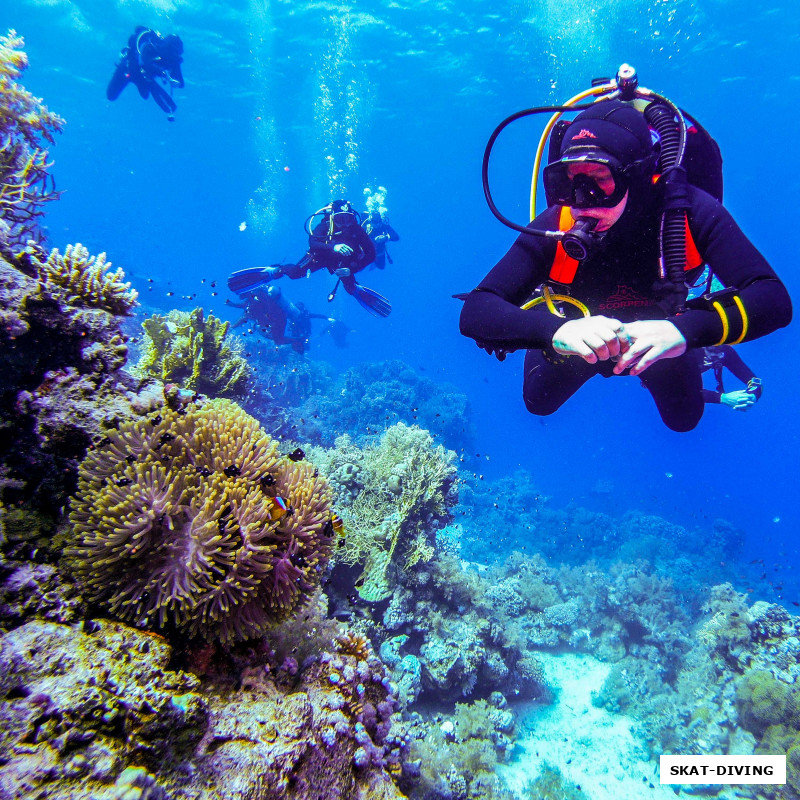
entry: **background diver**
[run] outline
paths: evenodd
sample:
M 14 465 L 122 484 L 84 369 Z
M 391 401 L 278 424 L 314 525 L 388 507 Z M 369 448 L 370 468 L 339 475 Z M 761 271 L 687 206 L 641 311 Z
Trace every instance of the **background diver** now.
M 618 99 L 601 99 L 579 113 L 565 129 L 557 152 L 543 172 L 549 207 L 534 220 L 476 288 L 466 296 L 460 319 L 461 332 L 501 359 L 512 350 L 525 349 L 523 400 L 531 414 L 551 415 L 593 376 L 639 375 L 652 396 L 663 422 L 674 431 L 689 431 L 697 425 L 704 410 L 700 364 L 694 349 L 720 343 L 754 340 L 790 323 L 792 303 L 782 282 L 717 199 L 689 183 L 684 188 L 687 242 L 692 241 L 699 263 L 684 265 L 690 284 L 705 262 L 727 289 L 715 301 L 689 302 L 681 314 L 668 309 L 663 286 L 658 285 L 664 181 L 654 181 L 659 152 L 643 113 Z M 578 262 L 571 276 L 558 275 L 587 309 L 583 318 L 566 320 L 549 312 L 544 305 L 523 310 L 536 289 L 551 280 L 558 252 L 555 239 L 526 232 L 530 229 L 557 231 L 566 219 L 570 226 L 581 220 L 598 234 L 599 242 Z
M 721 345 L 702 348 L 696 351 L 702 372 L 713 371 L 716 390 L 702 389 L 703 402 L 727 405 L 735 410 L 746 411 L 760 399 L 762 394 L 762 382 L 742 359 L 731 345 Z M 724 388 L 723 375 L 724 368 L 728 370 L 745 385 L 745 389 L 726 392 Z
M 384 269 L 387 261 L 393 263 L 392 259 L 387 250 L 388 241 L 399 241 L 399 236 L 389 223 L 388 216 L 385 211 L 375 210 L 367 213 L 362 226 L 374 244 L 376 253 L 374 261 L 374 268 Z
M 121 57 L 107 88 L 107 98 L 114 102 L 129 82 L 133 83 L 137 88 L 141 97 L 145 99 L 151 96 L 161 109 L 167 113 L 169 120 L 173 120 L 175 111 L 177 107 L 171 93 L 173 87 L 184 88 L 184 82 L 181 70 L 183 43 L 178 35 L 171 34 L 163 38 L 159 32 L 138 25 L 121 52 Z M 168 93 L 161 82 L 170 88 Z
M 387 317 L 391 311 L 391 305 L 382 295 L 358 283 L 354 275 L 367 267 L 375 259 L 375 245 L 360 225 L 358 214 L 348 200 L 336 200 L 307 219 L 306 227 L 316 216 L 321 215 L 323 219 L 308 233 L 309 250 L 297 264 L 249 268 L 237 271 L 228 278 L 228 288 L 237 294 L 250 292 L 273 280 L 285 275 L 292 279 L 299 279 L 324 268 L 337 277 L 337 282 L 328 297 L 329 302 L 334 299 L 339 283 L 373 316 Z
M 303 303 L 294 304 L 285 298 L 278 286 L 267 286 L 242 296 L 242 302 L 238 303 L 226 299 L 226 305 L 242 309 L 244 314 L 232 325 L 233 329 L 249 323 L 254 324 L 260 332 L 275 342 L 278 346 L 288 344 L 298 353 L 303 353 L 307 349 L 312 330 L 311 319 L 321 319 L 329 323 L 322 333 L 330 333 L 332 339 L 340 348 L 346 345 L 346 334 L 351 330 L 343 323 L 326 315 L 309 312 Z

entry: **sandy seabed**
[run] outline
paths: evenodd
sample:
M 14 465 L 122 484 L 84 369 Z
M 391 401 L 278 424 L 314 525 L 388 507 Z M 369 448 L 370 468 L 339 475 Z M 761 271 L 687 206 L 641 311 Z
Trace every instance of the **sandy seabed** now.
M 578 786 L 587 800 L 639 800 L 646 798 L 673 800 L 677 797 L 709 796 L 708 791 L 693 792 L 687 785 L 677 796 L 673 786 L 659 784 L 658 760 L 650 760 L 635 719 L 626 715 L 613 713 L 592 704 L 592 694 L 600 690 L 611 666 L 588 655 L 574 654 L 538 654 L 549 685 L 554 689 L 554 702 L 546 706 L 538 706 L 519 720 L 530 731 L 518 739 L 517 755 L 511 763 L 499 767 L 499 772 L 511 790 L 520 797 L 526 783 L 537 778 L 545 762 L 559 769 L 568 781 Z M 723 788 L 714 797 L 718 800 L 735 800 L 741 796 L 734 788 Z

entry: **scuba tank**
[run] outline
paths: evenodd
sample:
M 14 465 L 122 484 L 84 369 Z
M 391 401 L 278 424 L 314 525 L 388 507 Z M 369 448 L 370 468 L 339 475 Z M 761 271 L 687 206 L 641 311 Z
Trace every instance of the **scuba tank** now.
M 500 133 L 512 123 L 524 117 L 547 113 L 552 115 L 544 129 L 535 155 L 530 194 L 530 219 L 535 219 L 538 181 L 544 150 L 548 149 L 548 164 L 561 159 L 561 142 L 570 122 L 560 119 L 564 113 L 586 110 L 594 104 L 613 99 L 629 103 L 642 112 L 661 147 L 656 171 L 658 183 L 663 187 L 663 205 L 661 226 L 659 275 L 656 284 L 663 308 L 669 313 L 680 313 L 685 310 L 688 291 L 684 281 L 686 260 L 686 212 L 689 207 L 688 184 L 696 186 L 722 201 L 722 160 L 718 144 L 697 121 L 666 98 L 639 85 L 637 73 L 633 67 L 623 63 L 614 79 L 596 79 L 590 88 L 579 93 L 560 106 L 545 106 L 525 109 L 509 116 L 496 127 L 486 145 L 482 165 L 482 183 L 487 204 L 497 219 L 510 228 L 528 234 L 543 236 L 559 241 L 568 256 L 581 263 L 598 247 L 601 236 L 594 231 L 596 220 L 579 216 L 572 227 L 565 231 L 540 231 L 516 224 L 501 213 L 492 199 L 488 176 L 492 148 Z M 590 99 L 591 103 L 580 105 L 581 101 Z

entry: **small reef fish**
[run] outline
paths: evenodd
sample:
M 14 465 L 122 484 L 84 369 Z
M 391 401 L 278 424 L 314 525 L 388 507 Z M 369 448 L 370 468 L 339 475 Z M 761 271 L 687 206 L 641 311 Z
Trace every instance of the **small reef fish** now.
M 239 224 L 239 231 L 245 231 L 247 227 L 247 225 L 245 221 L 244 221 Z
M 287 454 L 287 458 L 294 462 L 299 462 L 305 457 L 305 453 L 302 449 L 298 447 L 291 453 Z
M 272 503 L 268 512 L 270 520 L 275 521 L 279 520 L 285 516 L 289 511 L 289 507 L 283 498 L 279 497 L 272 498 Z

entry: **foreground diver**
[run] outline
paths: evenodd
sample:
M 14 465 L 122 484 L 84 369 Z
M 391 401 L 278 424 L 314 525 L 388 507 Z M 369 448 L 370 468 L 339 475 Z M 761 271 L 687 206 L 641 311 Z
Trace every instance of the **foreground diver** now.
M 311 319 L 323 319 L 329 323 L 324 332 L 342 324 L 327 315 L 312 313 L 308 311 L 303 303 L 293 303 L 288 300 L 277 286 L 269 286 L 243 296 L 241 304 L 226 300 L 226 304 L 243 310 L 243 314 L 231 327 L 236 328 L 252 322 L 263 335 L 273 340 L 277 346 L 288 344 L 298 353 L 303 353 L 307 349 L 312 331 Z
M 329 302 L 333 300 L 340 283 L 368 312 L 375 316 L 386 317 L 391 313 L 391 305 L 382 295 L 358 283 L 354 275 L 367 267 L 375 259 L 375 245 L 360 225 L 358 215 L 350 202 L 346 200 L 337 200 L 310 216 L 306 223 L 309 235 L 309 249 L 305 256 L 296 264 L 249 268 L 237 271 L 228 278 L 228 288 L 236 294 L 248 293 L 284 275 L 292 279 L 302 278 L 324 268 L 337 277 L 337 282 L 328 297 Z M 312 230 L 308 230 L 310 221 L 321 215 L 322 219 Z
M 183 43 L 179 36 L 173 34 L 163 37 L 158 32 L 139 25 L 121 52 L 121 58 L 117 65 L 107 88 L 107 98 L 114 102 L 129 82 L 133 83 L 137 88 L 141 97 L 145 99 L 151 96 L 160 108 L 166 112 L 170 121 L 174 120 L 174 113 L 177 107 L 171 95 L 172 87 L 184 88 L 184 82 L 181 70 Z M 170 88 L 169 94 L 161 84 L 161 80 Z
M 508 252 L 465 299 L 460 320 L 460 331 L 503 360 L 507 352 L 525 348 L 523 398 L 528 410 L 535 415 L 551 415 L 594 375 L 637 375 L 652 395 L 664 423 L 674 431 L 689 431 L 697 425 L 704 411 L 700 366 L 694 348 L 753 340 L 790 323 L 792 306 L 784 285 L 720 203 L 701 189 L 685 184 L 682 200 L 686 215 L 686 254 L 697 256 L 683 266 L 684 250 L 678 252 L 681 274 L 693 281 L 705 262 L 728 290 L 690 302 L 674 313 L 665 299 L 664 281 L 658 283 L 664 182 L 655 178 L 658 149 L 643 113 L 630 104 L 614 98 L 598 100 L 563 129 L 560 146 L 543 173 L 550 206 L 529 224 Z M 582 301 L 584 318 L 565 320 L 547 294 L 538 307 L 522 309 L 536 289 L 549 281 L 571 293 L 568 302 Z M 566 265 L 562 244 L 547 236 L 574 225 L 594 234 L 596 244 Z M 668 113 L 668 126 L 677 127 L 673 113 Z
M 376 253 L 373 266 L 381 270 L 385 269 L 386 261 L 393 263 L 387 249 L 388 241 L 399 241 L 399 236 L 389 223 L 387 214 L 383 211 L 373 211 L 368 213 L 362 225 L 367 234 L 374 244 Z
M 712 371 L 716 386 L 715 390 L 703 389 L 702 394 L 705 403 L 720 404 L 727 405 L 735 410 L 746 411 L 760 399 L 763 391 L 762 382 L 729 344 L 702 348 L 696 352 L 700 362 L 701 372 Z M 747 387 L 744 389 L 726 392 L 723 380 L 723 369 L 727 369 Z

